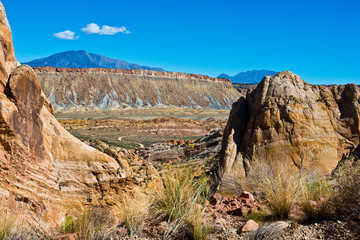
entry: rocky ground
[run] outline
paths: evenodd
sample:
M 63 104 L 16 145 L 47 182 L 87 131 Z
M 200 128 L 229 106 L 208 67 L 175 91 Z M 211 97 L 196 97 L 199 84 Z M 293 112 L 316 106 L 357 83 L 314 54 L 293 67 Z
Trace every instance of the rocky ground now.
M 204 212 L 204 223 L 209 227 L 210 231 L 206 239 L 211 240 L 221 239 L 222 240 L 251 240 L 271 239 L 292 240 L 314 240 L 318 239 L 347 240 L 355 240 L 360 239 L 360 223 L 355 221 L 331 219 L 309 224 L 302 224 L 293 219 L 285 220 L 281 221 L 270 218 L 272 217 L 262 218 L 256 217 L 255 213 L 266 212 L 266 206 L 261 202 L 256 201 L 252 194 L 244 191 L 240 194 L 232 197 L 226 197 L 216 193 L 210 200 L 203 210 Z M 163 239 L 164 232 L 173 225 L 163 222 L 154 224 L 153 219 L 149 218 L 145 221 L 143 230 L 141 233 L 129 236 L 125 225 L 121 224 L 116 227 L 110 235 L 114 239 Z M 53 237 L 52 239 L 67 239 L 74 240 L 78 239 L 76 234 L 66 234 Z M 181 232 L 172 239 L 191 239 L 185 232 Z

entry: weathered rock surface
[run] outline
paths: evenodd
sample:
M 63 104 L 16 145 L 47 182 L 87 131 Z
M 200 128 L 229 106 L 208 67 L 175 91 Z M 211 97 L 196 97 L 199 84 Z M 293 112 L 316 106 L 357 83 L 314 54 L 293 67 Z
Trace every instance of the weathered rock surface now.
M 247 94 L 246 98 L 240 98 L 233 106 L 224 134 L 220 163 L 220 174 L 224 182 L 235 179 L 242 180 L 254 161 L 283 161 L 297 168 L 308 168 L 320 170 L 320 174 L 329 174 L 337 165 L 343 154 L 353 150 L 359 145 L 359 105 L 360 89 L 354 84 L 327 87 L 307 84 L 298 76 L 286 70 L 274 76 L 267 76 L 262 81 L 252 92 Z
M 112 205 L 121 194 L 127 177 L 131 177 L 132 171 L 126 163 L 126 159 L 119 156 L 115 159 L 87 145 L 74 137 L 61 126 L 51 113 L 52 108 L 45 98 L 35 72 L 28 65 L 22 65 L 14 69 L 16 63 L 11 38 L 11 33 L 2 4 L 0 3 L 0 39 L 2 43 L 2 49 L 0 56 L 0 80 L 5 88 L 0 91 L 0 198 L 12 205 L 22 203 L 29 206 L 33 213 L 43 214 L 41 220 L 52 225 L 57 224 L 67 211 L 77 210 L 81 211 L 81 207 L 85 204 L 106 205 Z
M 67 209 L 72 209 L 80 206 L 91 199 L 94 204 L 100 204 L 97 199 L 103 199 L 103 204 L 111 204 L 114 196 L 120 191 L 121 181 L 126 178 L 126 166 L 121 166 L 120 162 L 81 142 L 66 131 L 57 121 L 45 106 L 39 82 L 31 68 L 25 65 L 21 65 L 13 71 L 6 86 L 5 93 L 0 93 L 0 122 L 2 130 L 0 136 L 1 141 L 0 150 L 0 189 L 4 199 L 19 201 L 46 208 L 49 217 L 56 221 L 60 219 Z M 50 202 L 54 203 L 48 209 Z M 44 221 L 50 221 L 45 216 Z
M 113 147 L 106 144 L 99 140 L 88 143 L 88 144 L 102 152 L 103 152 L 112 157 L 119 163 L 122 169 L 126 169 L 126 174 L 128 177 L 126 178 L 127 188 L 132 188 L 135 184 L 135 186 L 142 187 L 151 191 L 162 187 L 162 182 L 160 176 L 158 172 L 150 162 L 140 157 L 132 151 L 119 147 Z
M 230 109 L 233 102 L 240 98 L 240 92 L 239 94 L 228 79 L 211 78 L 207 76 L 194 74 L 187 74 L 175 72 L 164 72 L 145 70 L 109 69 L 94 68 L 90 69 L 41 67 L 35 69 L 43 90 L 53 105 L 56 112 L 63 111 L 113 110 L 126 108 L 151 107 L 171 107 L 194 108 L 225 109 Z

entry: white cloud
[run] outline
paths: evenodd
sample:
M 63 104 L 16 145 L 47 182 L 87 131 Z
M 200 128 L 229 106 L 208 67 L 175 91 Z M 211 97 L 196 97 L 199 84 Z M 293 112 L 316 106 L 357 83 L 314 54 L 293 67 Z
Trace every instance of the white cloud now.
M 53 36 L 60 39 L 69 40 L 75 40 L 79 38 L 79 36 L 76 36 L 75 38 L 75 32 L 69 31 L 71 30 L 66 30 L 66 31 L 53 34 Z
M 101 28 L 98 24 L 92 23 L 91 23 L 86 26 L 86 27 L 81 29 L 81 31 L 85 32 L 86 34 L 90 34 L 109 35 L 113 35 L 119 33 L 127 34 L 131 33 L 124 27 L 113 27 L 105 25 L 104 24 Z

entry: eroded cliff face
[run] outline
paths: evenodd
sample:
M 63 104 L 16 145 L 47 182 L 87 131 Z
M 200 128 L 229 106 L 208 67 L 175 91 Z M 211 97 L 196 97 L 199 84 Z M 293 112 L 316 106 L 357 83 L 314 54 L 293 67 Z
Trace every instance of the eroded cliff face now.
M 85 144 L 68 133 L 57 121 L 52 114 L 52 108 L 43 93 L 36 75 L 32 68 L 26 65 L 16 67 L 17 63 L 15 59 L 11 38 L 11 32 L 2 5 L 0 1 L 0 38 L 2 45 L 0 60 L 0 81 L 4 87 L 0 91 L 0 196 L 2 203 L 7 202 L 14 206 L 21 203 L 26 205 L 25 209 L 29 208 L 33 213 L 42 215 L 41 220 L 53 226 L 59 222 L 66 212 L 74 210 L 80 211 L 85 204 L 91 203 L 97 205 L 112 205 L 121 194 L 125 183 L 132 173 L 127 160 L 121 156 L 114 158 L 95 149 Z
M 141 70 L 101 69 L 97 68 L 91 69 L 57 68 L 47 67 L 35 68 L 35 71 L 46 95 L 54 106 L 55 111 L 90 110 L 110 110 L 126 108 L 149 107 L 162 107 L 166 106 L 192 108 L 230 109 L 233 102 L 240 98 L 240 93 L 233 88 L 231 83 L 228 79 L 212 78 L 202 75 L 178 73 L 179 72 L 164 72 Z
M 286 70 L 272 77 L 267 76 L 262 81 L 252 92 L 247 94 L 246 98 L 242 97 L 234 104 L 224 133 L 220 164 L 220 174 L 225 182 L 236 179 L 242 181 L 254 161 L 282 161 L 292 165 L 294 169 L 303 168 L 316 169 L 322 174 L 329 174 L 337 165 L 343 154 L 353 150 L 359 145 L 359 110 L 360 90 L 355 84 L 327 87 L 307 84 L 298 76 Z

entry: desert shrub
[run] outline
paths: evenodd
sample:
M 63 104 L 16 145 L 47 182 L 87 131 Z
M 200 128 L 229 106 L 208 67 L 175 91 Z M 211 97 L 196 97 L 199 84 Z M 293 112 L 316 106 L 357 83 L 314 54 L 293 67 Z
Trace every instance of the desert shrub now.
M 26 237 L 28 230 L 24 221 L 19 214 L 19 213 L 12 211 L 8 209 L 2 209 L 1 213 L 0 214 L 0 240 L 18 238 L 31 239 Z
M 143 227 L 144 220 L 145 220 L 149 213 L 149 209 L 151 204 L 151 197 L 141 193 L 142 192 L 135 191 L 132 195 L 124 196 L 119 206 L 121 210 L 122 217 L 130 235 L 137 234 L 141 232 Z
M 60 225 L 60 233 L 77 233 L 79 238 L 79 239 L 83 240 L 104 239 L 112 233 L 113 217 L 111 213 L 110 209 L 96 206 L 93 206 L 88 209 L 86 209 L 83 213 L 76 217 L 70 215 L 66 216 L 64 220 Z
M 340 163 L 338 167 L 334 172 L 332 177 L 331 184 L 334 192 L 330 200 L 336 208 L 336 212 L 339 216 L 344 217 L 349 219 L 360 220 L 360 161 L 358 160 L 356 161 L 350 157 L 350 158 Z
M 208 184 L 208 178 L 203 174 L 201 170 L 190 170 L 182 167 L 181 169 L 171 170 L 163 174 L 162 178 L 164 187 L 164 191 L 157 195 L 151 209 L 153 213 L 156 217 L 157 221 L 169 221 L 171 227 L 167 228 L 165 232 L 164 238 L 168 238 L 179 231 L 188 228 L 193 236 L 199 236 L 201 231 L 206 229 L 199 220 L 201 214 L 197 208 L 201 208 L 205 204 L 210 192 L 210 188 Z
M 330 185 L 326 179 L 322 179 L 310 182 L 306 184 L 304 191 L 302 191 L 302 195 L 300 201 L 300 208 L 305 214 L 308 222 L 312 222 L 324 219 L 328 216 L 329 199 L 332 193 L 332 189 Z
M 253 163 L 252 168 L 250 169 L 247 181 L 247 185 L 252 188 L 252 190 L 256 191 L 263 195 L 270 210 L 275 218 L 287 218 L 294 203 L 299 197 L 307 180 L 308 175 L 304 172 L 294 171 L 289 164 L 278 161 L 270 164 L 265 162 L 261 163 Z
M 194 240 L 206 240 L 208 234 L 213 230 L 203 222 L 203 212 L 200 208 L 195 208 L 188 217 L 187 222 L 187 227 L 188 231 Z
M 2 201 L 0 208 L 0 240 L 21 239 L 21 240 L 34 239 L 39 239 L 46 238 L 45 234 L 41 230 L 40 232 L 39 223 L 41 219 L 42 213 L 38 216 L 30 212 L 31 203 L 25 205 L 23 204 L 16 204 L 16 206 L 10 207 Z
M 60 225 L 60 233 L 63 234 L 69 233 L 73 233 L 75 232 L 75 228 L 74 219 L 72 216 L 66 215 L 64 220 Z

